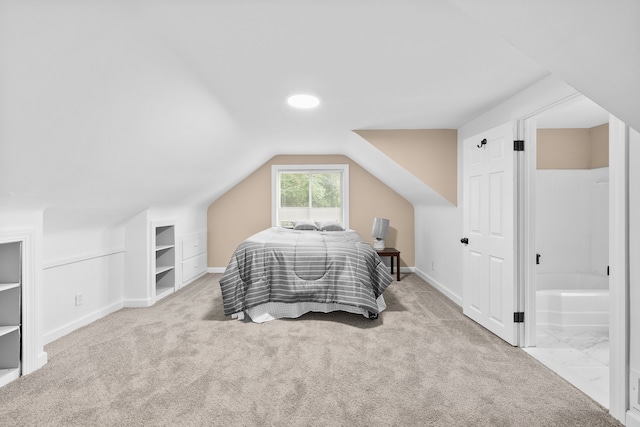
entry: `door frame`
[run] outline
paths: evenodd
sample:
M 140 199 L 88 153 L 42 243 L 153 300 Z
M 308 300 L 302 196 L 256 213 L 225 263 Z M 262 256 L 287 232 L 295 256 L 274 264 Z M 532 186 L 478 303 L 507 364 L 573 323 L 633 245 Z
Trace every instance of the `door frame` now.
M 536 179 L 537 157 L 537 119 L 542 116 L 585 98 L 581 93 L 574 92 L 534 111 L 520 119 L 518 128 L 520 133 L 525 141 L 525 148 L 519 177 L 522 181 L 520 188 L 523 193 L 521 200 L 522 220 L 518 227 L 521 238 L 522 257 L 519 258 L 522 281 L 520 288 L 523 296 L 522 301 L 525 313 L 524 337 L 520 342 L 520 347 L 536 347 L 536 254 L 535 228 L 536 218 Z
M 609 203 L 609 264 L 611 269 L 610 282 L 610 317 L 609 324 L 610 358 L 609 368 L 610 374 L 609 413 L 620 421 L 624 422 L 629 401 L 629 248 L 629 221 L 628 172 L 629 132 L 626 124 L 610 114 L 609 125 L 609 164 L 610 168 Z M 535 181 L 537 150 L 536 127 L 537 118 L 554 110 L 583 98 L 583 94 L 575 93 L 546 106 L 520 119 L 518 128 L 524 136 L 525 144 L 524 157 L 519 177 L 523 181 L 520 188 L 523 193 L 521 205 L 523 210 L 518 228 L 518 234 L 522 239 L 522 256 L 519 260 L 523 281 L 520 287 L 524 296 L 524 308 L 526 315 L 526 321 L 524 327 L 524 338 L 520 342 L 521 347 L 536 346 L 536 325 L 535 228 Z
M 629 236 L 629 129 L 627 125 L 610 114 L 609 143 L 610 184 L 609 221 L 609 263 L 611 272 L 610 277 L 610 322 L 609 331 L 610 353 L 610 413 L 616 418 L 624 423 L 627 409 L 630 403 L 629 378 L 630 333 L 629 316 L 630 289 Z

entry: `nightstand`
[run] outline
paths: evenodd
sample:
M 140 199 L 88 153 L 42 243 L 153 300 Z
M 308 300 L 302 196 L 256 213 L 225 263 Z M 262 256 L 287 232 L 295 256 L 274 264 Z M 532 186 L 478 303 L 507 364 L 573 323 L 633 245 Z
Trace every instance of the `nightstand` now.
M 379 256 L 386 256 L 390 257 L 390 271 L 393 276 L 394 270 L 394 256 L 396 259 L 396 271 L 397 281 L 400 281 L 400 251 L 394 248 L 385 248 L 380 250 L 376 250 Z

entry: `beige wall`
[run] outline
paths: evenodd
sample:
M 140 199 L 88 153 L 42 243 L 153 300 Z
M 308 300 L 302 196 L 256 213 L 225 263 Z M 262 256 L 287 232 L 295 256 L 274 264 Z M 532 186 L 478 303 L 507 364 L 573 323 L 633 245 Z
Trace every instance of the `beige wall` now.
M 608 153 L 608 123 L 591 128 L 537 129 L 537 169 L 590 169 L 609 166 Z
M 350 198 L 349 215 L 349 226 L 361 234 L 366 241 L 372 243 L 373 239 L 370 234 L 374 217 L 382 217 L 390 219 L 390 229 L 386 242 L 386 246 L 392 246 L 401 251 L 401 266 L 415 266 L 414 243 L 414 210 L 410 203 L 346 156 L 275 156 L 243 181 L 222 196 L 208 207 L 208 267 L 226 267 L 235 248 L 249 236 L 264 229 L 271 227 L 271 166 L 277 164 L 349 164 L 349 192 Z
M 415 129 L 413 130 L 362 130 L 354 131 L 358 134 L 440 194 L 453 204 L 457 205 L 457 130 L 443 129 Z
M 609 127 L 608 123 L 590 129 L 591 155 L 591 168 L 609 167 Z

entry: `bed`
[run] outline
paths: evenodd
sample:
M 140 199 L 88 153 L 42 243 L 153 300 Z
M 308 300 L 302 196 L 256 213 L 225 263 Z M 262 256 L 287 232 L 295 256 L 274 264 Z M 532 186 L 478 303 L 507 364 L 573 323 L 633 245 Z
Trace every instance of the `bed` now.
M 253 321 L 258 323 L 279 318 L 296 318 L 308 312 L 318 312 L 345 311 L 374 319 L 386 306 L 382 294 L 393 280 L 387 269 L 376 252 L 358 233 L 352 230 L 333 231 L 312 229 L 303 230 L 273 227 L 255 234 L 240 244 L 233 254 L 220 282 L 225 315 L 242 318 L 246 315 Z

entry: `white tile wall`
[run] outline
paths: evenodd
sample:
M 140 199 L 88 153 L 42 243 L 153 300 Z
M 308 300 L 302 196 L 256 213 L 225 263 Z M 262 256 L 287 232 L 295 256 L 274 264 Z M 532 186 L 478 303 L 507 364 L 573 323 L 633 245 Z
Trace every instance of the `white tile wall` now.
M 536 187 L 536 252 L 541 254 L 540 264 L 537 268 L 538 273 L 561 272 L 588 272 L 605 274 L 608 261 L 608 167 L 589 170 L 537 170 Z

